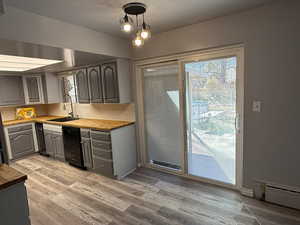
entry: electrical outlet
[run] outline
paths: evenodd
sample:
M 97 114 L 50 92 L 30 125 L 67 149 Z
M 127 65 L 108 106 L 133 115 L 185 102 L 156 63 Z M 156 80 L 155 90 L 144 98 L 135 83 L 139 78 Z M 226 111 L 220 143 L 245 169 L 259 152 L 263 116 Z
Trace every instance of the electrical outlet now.
M 261 101 L 253 101 L 252 107 L 252 111 L 255 112 L 261 112 Z

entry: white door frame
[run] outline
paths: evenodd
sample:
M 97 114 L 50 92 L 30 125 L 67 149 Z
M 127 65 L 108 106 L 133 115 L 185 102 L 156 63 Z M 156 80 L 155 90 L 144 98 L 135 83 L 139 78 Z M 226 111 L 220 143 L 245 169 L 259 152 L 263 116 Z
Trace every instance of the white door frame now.
M 137 60 L 134 63 L 136 87 L 136 93 L 138 132 L 139 154 L 142 166 L 148 167 L 179 175 L 193 179 L 233 189 L 241 190 L 243 182 L 243 142 L 244 120 L 244 49 L 243 45 L 236 45 L 227 47 L 196 51 L 173 55 L 149 59 Z M 236 143 L 236 185 L 227 184 L 212 180 L 189 175 L 187 169 L 187 143 L 186 134 L 185 97 L 185 80 L 184 63 L 188 62 L 214 59 L 232 56 L 237 57 L 237 75 L 236 79 L 237 95 L 237 100 L 236 107 L 238 115 L 238 127 Z M 181 133 L 183 146 L 182 147 L 182 163 L 183 171 L 175 171 L 164 168 L 159 168 L 148 163 L 145 135 L 144 116 L 144 92 L 142 70 L 147 67 L 173 64 L 178 63 L 179 67 L 179 79 L 180 105 Z

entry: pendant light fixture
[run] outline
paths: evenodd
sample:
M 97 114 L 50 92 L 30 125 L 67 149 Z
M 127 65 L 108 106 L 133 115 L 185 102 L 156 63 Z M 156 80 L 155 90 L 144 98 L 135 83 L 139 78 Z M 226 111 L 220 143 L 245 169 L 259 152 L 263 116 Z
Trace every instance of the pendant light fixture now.
M 123 6 L 123 8 L 125 15 L 120 21 L 121 25 L 121 30 L 127 33 L 131 33 L 134 29 L 135 34 L 132 42 L 133 46 L 138 47 L 140 47 L 144 45 L 144 41 L 149 39 L 151 36 L 150 25 L 146 24 L 145 20 L 144 15 L 146 11 L 146 5 L 142 3 L 134 2 L 133 3 L 129 3 Z M 136 18 L 136 27 L 134 28 L 132 18 L 128 15 L 134 15 Z M 144 16 L 143 17 L 143 22 L 140 28 L 139 24 L 139 20 L 138 20 L 140 15 Z
M 141 37 L 145 40 L 149 39 L 151 36 L 150 26 L 149 25 L 145 23 L 144 19 L 144 15 L 143 13 L 143 18 L 142 29 L 140 33 Z

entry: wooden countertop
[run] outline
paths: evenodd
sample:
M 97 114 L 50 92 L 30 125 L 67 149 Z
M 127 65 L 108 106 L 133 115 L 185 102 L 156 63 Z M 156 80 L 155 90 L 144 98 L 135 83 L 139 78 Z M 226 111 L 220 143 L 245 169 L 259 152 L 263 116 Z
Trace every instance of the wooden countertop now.
M 125 121 L 108 120 L 92 119 L 86 119 L 82 118 L 78 120 L 76 120 L 65 122 L 61 122 L 49 121 L 49 120 L 58 118 L 62 118 L 62 116 L 42 116 L 44 117 L 39 117 L 32 119 L 20 120 L 16 120 L 4 121 L 3 124 L 5 126 L 17 125 L 18 124 L 34 122 L 38 122 L 56 125 L 69 126 L 74 127 L 91 129 L 104 130 L 108 131 L 129 125 L 133 124 L 135 122 Z
M 23 182 L 27 179 L 27 176 L 24 174 L 5 164 L 0 164 L 0 190 L 2 190 L 8 187 L 18 183 Z
M 14 120 L 11 120 L 3 121 L 3 125 L 5 126 L 9 126 L 21 124 L 25 123 L 36 122 L 44 122 L 48 120 L 59 118 L 62 118 L 62 116 L 41 116 L 43 117 L 39 117 L 31 119 Z

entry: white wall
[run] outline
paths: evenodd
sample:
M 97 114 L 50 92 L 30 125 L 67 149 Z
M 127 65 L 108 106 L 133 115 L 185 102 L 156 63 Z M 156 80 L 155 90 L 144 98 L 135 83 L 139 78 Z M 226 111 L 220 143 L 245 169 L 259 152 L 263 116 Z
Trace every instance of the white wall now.
M 188 51 L 211 48 L 241 43 L 245 44 L 245 104 L 244 157 L 244 186 L 251 187 L 255 179 L 261 179 L 291 186 L 300 187 L 299 173 L 300 169 L 299 133 L 300 115 L 299 99 L 300 93 L 299 55 L 300 49 L 300 0 L 283 0 L 278 2 L 248 11 L 237 14 L 216 19 L 155 35 L 143 48 L 134 50 L 134 57 L 138 59 L 167 55 Z M 262 100 L 262 112 L 258 113 L 252 112 L 251 105 L 253 100 Z
M 115 37 L 107 34 L 94 31 L 90 29 L 42 16 L 35 14 L 11 7 L 6 7 L 6 13 L 0 17 L 0 38 L 4 39 L 20 41 L 63 48 L 67 48 L 111 56 L 118 57 L 130 58 L 131 54 L 130 46 L 130 42 L 127 40 Z

